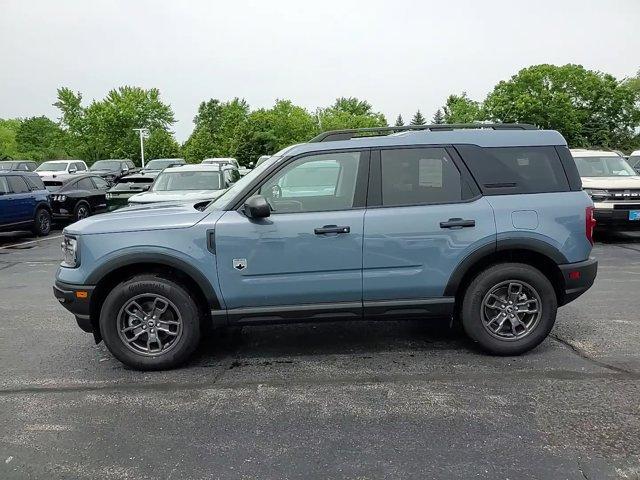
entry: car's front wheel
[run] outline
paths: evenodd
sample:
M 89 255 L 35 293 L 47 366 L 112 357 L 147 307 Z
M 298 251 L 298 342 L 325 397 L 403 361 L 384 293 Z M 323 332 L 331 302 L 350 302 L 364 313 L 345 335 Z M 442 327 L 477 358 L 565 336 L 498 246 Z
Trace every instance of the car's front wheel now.
M 527 264 L 511 263 L 503 263 L 492 266 L 481 272 L 471 281 L 464 295 L 461 311 L 462 324 L 466 333 L 486 351 L 499 355 L 518 355 L 535 347 L 545 339 L 554 325 L 557 311 L 557 300 L 555 291 L 550 281 L 542 272 Z
M 197 347 L 200 340 L 200 315 L 198 307 L 183 287 L 163 277 L 152 275 L 139 275 L 116 286 L 108 295 L 102 307 L 100 317 L 100 331 L 107 347 L 115 357 L 128 366 L 142 370 L 156 370 L 173 368 L 185 363 Z

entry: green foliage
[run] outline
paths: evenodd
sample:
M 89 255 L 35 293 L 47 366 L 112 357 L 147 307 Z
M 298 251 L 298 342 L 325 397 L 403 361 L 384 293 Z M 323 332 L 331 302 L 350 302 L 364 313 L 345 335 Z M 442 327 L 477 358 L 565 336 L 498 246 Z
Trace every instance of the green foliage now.
M 445 123 L 443 113 L 441 109 L 438 109 L 435 113 L 433 119 L 433 124 L 441 124 Z
M 333 105 L 319 112 L 320 131 L 359 128 L 382 127 L 387 126 L 387 121 L 383 114 L 378 112 L 373 111 L 372 107 L 368 102 L 351 97 L 349 98 L 339 97 Z
M 7 120 L 0 119 L 0 159 L 17 158 L 19 157 L 16 136 L 18 130 L 21 122 L 19 119 L 5 119 Z
M 542 64 L 523 69 L 507 81 L 500 81 L 484 102 L 484 109 L 488 117 L 493 121 L 531 123 L 543 128 L 556 129 L 562 133 L 572 147 L 604 147 L 630 150 L 637 141 L 635 130 L 640 123 L 640 92 L 635 81 L 619 81 L 609 74 L 588 70 L 581 66 L 569 64 L 562 66 Z
M 181 149 L 179 143 L 174 138 L 171 132 L 161 129 L 156 129 L 151 131 L 149 136 L 145 141 L 144 147 L 145 149 L 145 161 L 146 161 L 156 158 L 178 158 L 181 154 Z
M 400 113 L 396 119 L 394 126 L 398 127 L 400 126 L 405 126 L 403 118 L 401 114 Z
M 443 117 L 444 123 L 450 124 L 469 123 L 477 122 L 483 120 L 482 105 L 478 102 L 469 99 L 465 91 L 460 95 L 451 95 L 447 98 L 444 108 L 443 106 L 444 113 Z
M 194 130 L 183 146 L 183 153 L 186 159 L 191 162 L 199 162 L 205 158 L 218 157 L 235 157 L 238 147 L 239 134 L 243 124 L 247 121 L 247 117 L 249 113 L 249 107 L 244 99 L 235 98 L 231 101 L 222 103 L 217 98 L 201 103 L 194 121 L 195 125 Z
M 154 133 L 165 148 L 172 148 L 166 140 L 167 135 L 171 136 L 169 128 L 175 121 L 171 107 L 160 100 L 160 93 L 156 88 L 147 90 L 137 87 L 124 86 L 110 91 L 104 100 L 94 101 L 87 107 L 82 107 L 82 97 L 80 93 L 75 94 L 67 88 L 58 89 L 58 100 L 54 105 L 58 107 L 62 114 L 61 121 L 68 131 L 73 149 L 80 157 L 90 162 L 105 158 L 128 158 L 140 160 L 139 135 L 132 129 L 142 127 L 148 127 L 153 137 Z M 156 131 L 165 132 L 157 135 Z M 153 158 L 150 154 L 145 157 Z
M 22 121 L 16 133 L 16 140 L 18 148 L 24 158 L 33 159 L 39 161 L 58 158 L 58 159 L 71 157 L 68 149 L 66 132 L 56 123 L 45 116 L 28 118 Z
M 426 121 L 424 117 L 418 109 L 411 120 L 410 125 L 416 125 L 414 126 L 425 125 Z

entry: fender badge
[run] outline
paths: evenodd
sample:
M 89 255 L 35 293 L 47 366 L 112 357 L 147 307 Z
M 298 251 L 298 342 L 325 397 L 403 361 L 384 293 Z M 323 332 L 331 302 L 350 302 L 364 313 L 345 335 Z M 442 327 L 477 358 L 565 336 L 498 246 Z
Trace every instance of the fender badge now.
M 247 266 L 247 261 L 244 257 L 239 259 L 233 259 L 233 268 L 237 270 L 244 270 Z

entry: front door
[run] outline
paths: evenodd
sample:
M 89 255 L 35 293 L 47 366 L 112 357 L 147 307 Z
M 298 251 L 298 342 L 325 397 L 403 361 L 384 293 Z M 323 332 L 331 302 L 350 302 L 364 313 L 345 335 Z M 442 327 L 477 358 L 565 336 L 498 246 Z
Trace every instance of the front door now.
M 266 197 L 272 208 L 272 214 L 268 218 L 251 220 L 240 211 L 228 211 L 215 224 L 215 246 L 220 285 L 231 321 L 279 321 L 287 318 L 302 317 L 312 319 L 338 315 L 360 317 L 362 297 L 362 251 L 364 208 L 369 151 L 351 151 L 309 155 L 294 159 L 263 182 L 254 192 Z
M 28 222 L 34 219 L 35 211 L 35 196 L 31 191 L 25 180 L 20 175 L 10 175 L 6 177 L 12 200 L 9 215 L 9 223 L 17 223 Z
M 457 264 L 474 250 L 482 246 L 495 244 L 496 230 L 492 208 L 472 184 L 464 165 L 454 162 L 455 152 L 439 147 L 380 150 L 372 164 L 372 178 L 381 178 L 378 184 L 369 186 L 376 206 L 369 207 L 365 216 L 363 270 L 363 296 L 366 316 L 448 314 L 453 306 L 453 298 L 443 298 L 445 288 Z

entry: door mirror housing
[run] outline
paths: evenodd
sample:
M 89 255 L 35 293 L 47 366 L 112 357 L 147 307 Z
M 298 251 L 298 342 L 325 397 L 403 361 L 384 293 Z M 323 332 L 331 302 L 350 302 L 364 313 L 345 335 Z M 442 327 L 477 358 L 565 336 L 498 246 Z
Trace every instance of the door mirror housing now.
M 246 216 L 253 219 L 264 218 L 269 217 L 271 212 L 271 208 L 268 202 L 264 196 L 259 195 L 255 195 L 247 199 L 244 205 L 243 209 Z
M 77 168 L 74 166 L 70 166 L 69 169 L 69 173 L 73 174 L 77 172 Z

